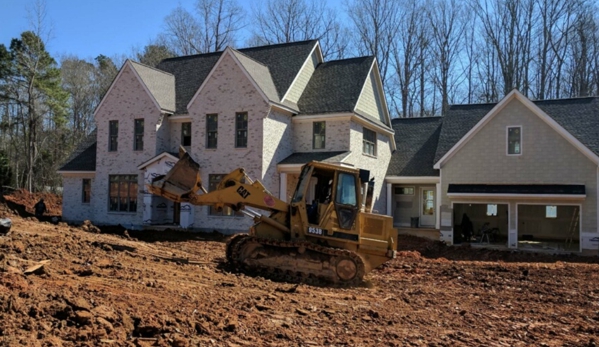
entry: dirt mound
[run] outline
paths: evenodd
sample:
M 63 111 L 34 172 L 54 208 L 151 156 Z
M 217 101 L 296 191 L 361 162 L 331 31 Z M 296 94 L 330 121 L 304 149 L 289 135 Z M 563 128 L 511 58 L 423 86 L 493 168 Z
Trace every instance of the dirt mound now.
M 84 224 L 91 232 L 61 223 L 55 225 L 14 217 L 12 231 L 8 236 L 0 236 L 0 346 L 383 346 L 593 346 L 598 334 L 599 265 L 596 258 L 572 257 L 566 261 L 557 257 L 446 246 L 440 243 L 413 237 L 399 237 L 400 255 L 369 274 L 364 285 L 353 288 L 328 288 L 279 283 L 233 271 L 224 266 L 225 244 L 214 234 L 187 233 L 171 231 L 135 232 L 117 228 L 97 232 L 90 223 Z M 479 260 L 505 257 L 510 261 Z
M 19 189 L 6 193 L 5 193 L 0 200 L 0 213 L 1 211 L 16 213 L 23 217 L 26 217 L 34 215 L 34 206 L 39 200 L 43 198 L 48 211 L 44 216 L 61 216 L 62 212 L 62 196 L 50 193 L 32 193 L 24 189 Z

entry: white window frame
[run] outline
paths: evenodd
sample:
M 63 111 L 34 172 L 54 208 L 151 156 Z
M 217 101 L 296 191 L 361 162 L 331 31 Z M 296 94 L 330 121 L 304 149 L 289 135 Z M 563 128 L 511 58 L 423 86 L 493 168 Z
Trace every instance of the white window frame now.
M 523 127 L 520 125 L 508 125 L 510 126 L 506 126 L 505 137 L 506 135 L 506 155 L 509 156 L 521 156 L 523 152 Z M 520 130 L 520 152 L 516 154 L 510 154 L 509 151 L 509 129 L 511 128 L 519 128 Z

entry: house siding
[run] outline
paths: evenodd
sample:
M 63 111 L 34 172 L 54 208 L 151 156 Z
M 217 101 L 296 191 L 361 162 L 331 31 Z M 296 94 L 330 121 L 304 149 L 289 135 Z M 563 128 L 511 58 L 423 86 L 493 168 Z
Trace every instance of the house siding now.
M 313 149 L 313 122 L 309 121 L 303 121 L 294 122 L 293 127 L 293 136 L 294 152 L 317 152 L 340 151 L 347 151 L 350 147 L 350 121 L 346 119 L 344 120 L 326 120 L 325 148 L 317 150 Z
M 568 203 L 582 204 L 581 232 L 597 232 L 597 166 L 565 139 L 519 101 L 515 98 L 475 135 L 442 166 L 441 177 L 442 205 L 451 207 L 451 201 L 446 193 L 449 184 L 469 183 L 492 184 L 585 184 L 587 197 L 582 201 L 570 201 Z M 506 132 L 508 126 L 522 126 L 522 154 L 517 156 L 506 156 Z M 508 200 L 510 213 L 510 229 L 513 233 L 518 228 L 516 218 L 517 204 L 531 204 L 538 203 L 550 205 L 568 202 L 567 200 L 559 199 L 549 201 L 534 199 Z M 491 202 L 496 199 L 484 199 Z
M 263 167 L 262 177 L 265 184 L 273 195 L 279 197 L 280 187 L 280 176 L 277 167 L 278 163 L 293 153 L 293 128 L 290 114 L 285 114 L 271 110 L 270 115 L 263 120 L 263 132 L 268 135 L 262 137 L 263 147 L 262 169 Z
M 295 82 L 292 85 L 285 99 L 294 103 L 298 102 L 310 79 L 316 68 L 319 63 L 318 53 L 316 49 L 315 49 L 307 60 L 296 78 Z
M 92 186 L 93 188 L 94 174 L 69 174 L 63 176 L 63 193 L 62 216 L 63 221 L 71 223 L 79 223 L 88 219 L 92 219 L 94 215 L 94 211 L 92 207 L 92 203 L 96 198 L 92 192 L 90 200 L 90 203 L 83 203 L 82 200 L 83 179 L 91 179 Z
M 272 182 L 263 178 L 263 151 L 265 118 L 268 114 L 270 107 L 259 92 L 228 53 L 222 59 L 205 83 L 204 87 L 189 108 L 192 125 L 192 137 L 191 156 L 200 163 L 201 177 L 207 187 L 210 174 L 226 174 L 242 166 L 252 179 L 261 179 L 268 189 L 277 189 L 278 182 Z M 209 215 L 209 208 L 196 206 L 194 212 L 194 227 L 203 230 L 217 230 L 227 233 L 246 231 L 253 224 L 251 219 L 244 217 L 226 217 Z M 247 148 L 235 148 L 235 116 L 236 112 L 248 112 L 248 137 Z M 206 149 L 206 114 L 218 113 L 218 141 L 216 149 Z
M 164 140 L 164 135 L 161 129 L 164 125 L 163 116 L 132 71 L 129 65 L 125 65 L 121 74 L 103 101 L 95 116 L 95 121 L 98 129 L 97 140 L 96 174 L 92 186 L 92 206 L 95 215 L 94 222 L 98 224 L 120 224 L 127 227 L 134 227 L 141 226 L 143 209 L 142 204 L 143 176 L 137 168 L 138 165 L 157 155 L 162 146 L 157 144 Z M 131 213 L 113 212 L 108 212 L 109 175 L 138 175 L 138 202 L 137 211 Z M 144 118 L 144 142 L 142 151 L 133 151 L 134 135 L 134 121 L 138 118 Z M 118 137 L 118 150 L 114 152 L 108 152 L 109 120 L 119 120 Z M 157 136 L 161 136 L 162 140 L 157 142 Z
M 365 169 L 370 171 L 370 177 L 373 178 L 375 183 L 373 197 L 374 201 L 373 206 L 373 210 L 380 214 L 386 214 L 386 202 L 387 196 L 386 185 L 384 180 L 391 157 L 391 140 L 389 136 L 377 132 L 377 145 L 376 157 L 363 154 L 363 125 L 352 121 L 350 123 L 350 154 L 344 162 L 352 164 L 357 168 Z M 368 128 L 371 130 L 376 131 L 376 128 Z
M 360 114 L 371 118 L 384 123 L 384 124 L 388 124 L 386 120 L 383 106 L 381 102 L 381 97 L 378 92 L 378 88 L 375 88 L 376 82 L 375 74 L 371 71 L 365 83 L 363 88 L 362 93 L 357 103 L 356 107 L 356 111 Z

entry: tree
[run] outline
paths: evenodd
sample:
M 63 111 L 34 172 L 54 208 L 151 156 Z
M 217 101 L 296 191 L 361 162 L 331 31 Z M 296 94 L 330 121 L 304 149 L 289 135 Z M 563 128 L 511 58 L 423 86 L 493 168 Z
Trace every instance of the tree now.
M 237 34 L 243 27 L 244 11 L 234 0 L 197 0 L 195 7 L 196 17 L 180 5 L 165 18 L 166 31 L 158 36 L 158 43 L 165 46 L 177 55 L 187 55 L 219 51 L 230 45 L 235 45 Z
M 335 11 L 327 7 L 325 2 L 313 0 L 267 0 L 261 7 L 255 8 L 253 13 L 254 21 L 252 44 L 257 45 L 284 43 L 314 39 L 321 40 L 323 57 L 337 59 L 344 56 L 348 43 L 348 35 L 337 19 Z
M 156 67 L 161 60 L 165 59 L 170 58 L 175 56 L 175 54 L 169 50 L 166 46 L 162 45 L 155 44 L 151 44 L 144 47 L 143 52 L 138 52 L 136 55 L 136 59 L 141 63 L 149 66 Z
M 8 157 L 5 152 L 0 150 L 0 191 L 2 190 L 1 186 L 7 186 L 11 184 L 12 178 L 12 170 L 9 164 L 9 160 Z
M 45 49 L 45 45 L 39 36 L 30 31 L 23 32 L 20 38 L 12 40 L 10 46 L 10 54 L 9 67 L 2 81 L 2 89 L 3 99 L 13 106 L 16 118 L 15 126 L 21 127 L 21 134 L 24 139 L 26 163 L 25 182 L 28 189 L 33 191 L 36 173 L 35 166 L 39 156 L 38 146 L 40 145 L 42 133 L 45 128 L 54 129 L 64 126 L 66 122 L 67 95 L 61 88 L 60 70 L 56 67 L 56 62 Z M 3 47 L 0 51 L 5 51 Z

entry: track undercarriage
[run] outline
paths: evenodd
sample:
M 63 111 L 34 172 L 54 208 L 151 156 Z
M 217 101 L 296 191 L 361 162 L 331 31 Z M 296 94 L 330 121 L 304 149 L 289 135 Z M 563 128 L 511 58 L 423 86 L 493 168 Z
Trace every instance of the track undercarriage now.
M 245 234 L 235 235 L 227 244 L 226 256 L 229 263 L 242 269 L 269 278 L 282 281 L 318 285 L 326 285 L 333 284 L 345 286 L 356 285 L 362 281 L 365 273 L 365 266 L 363 260 L 357 253 L 347 250 L 322 246 L 306 241 L 289 241 L 265 239 Z

